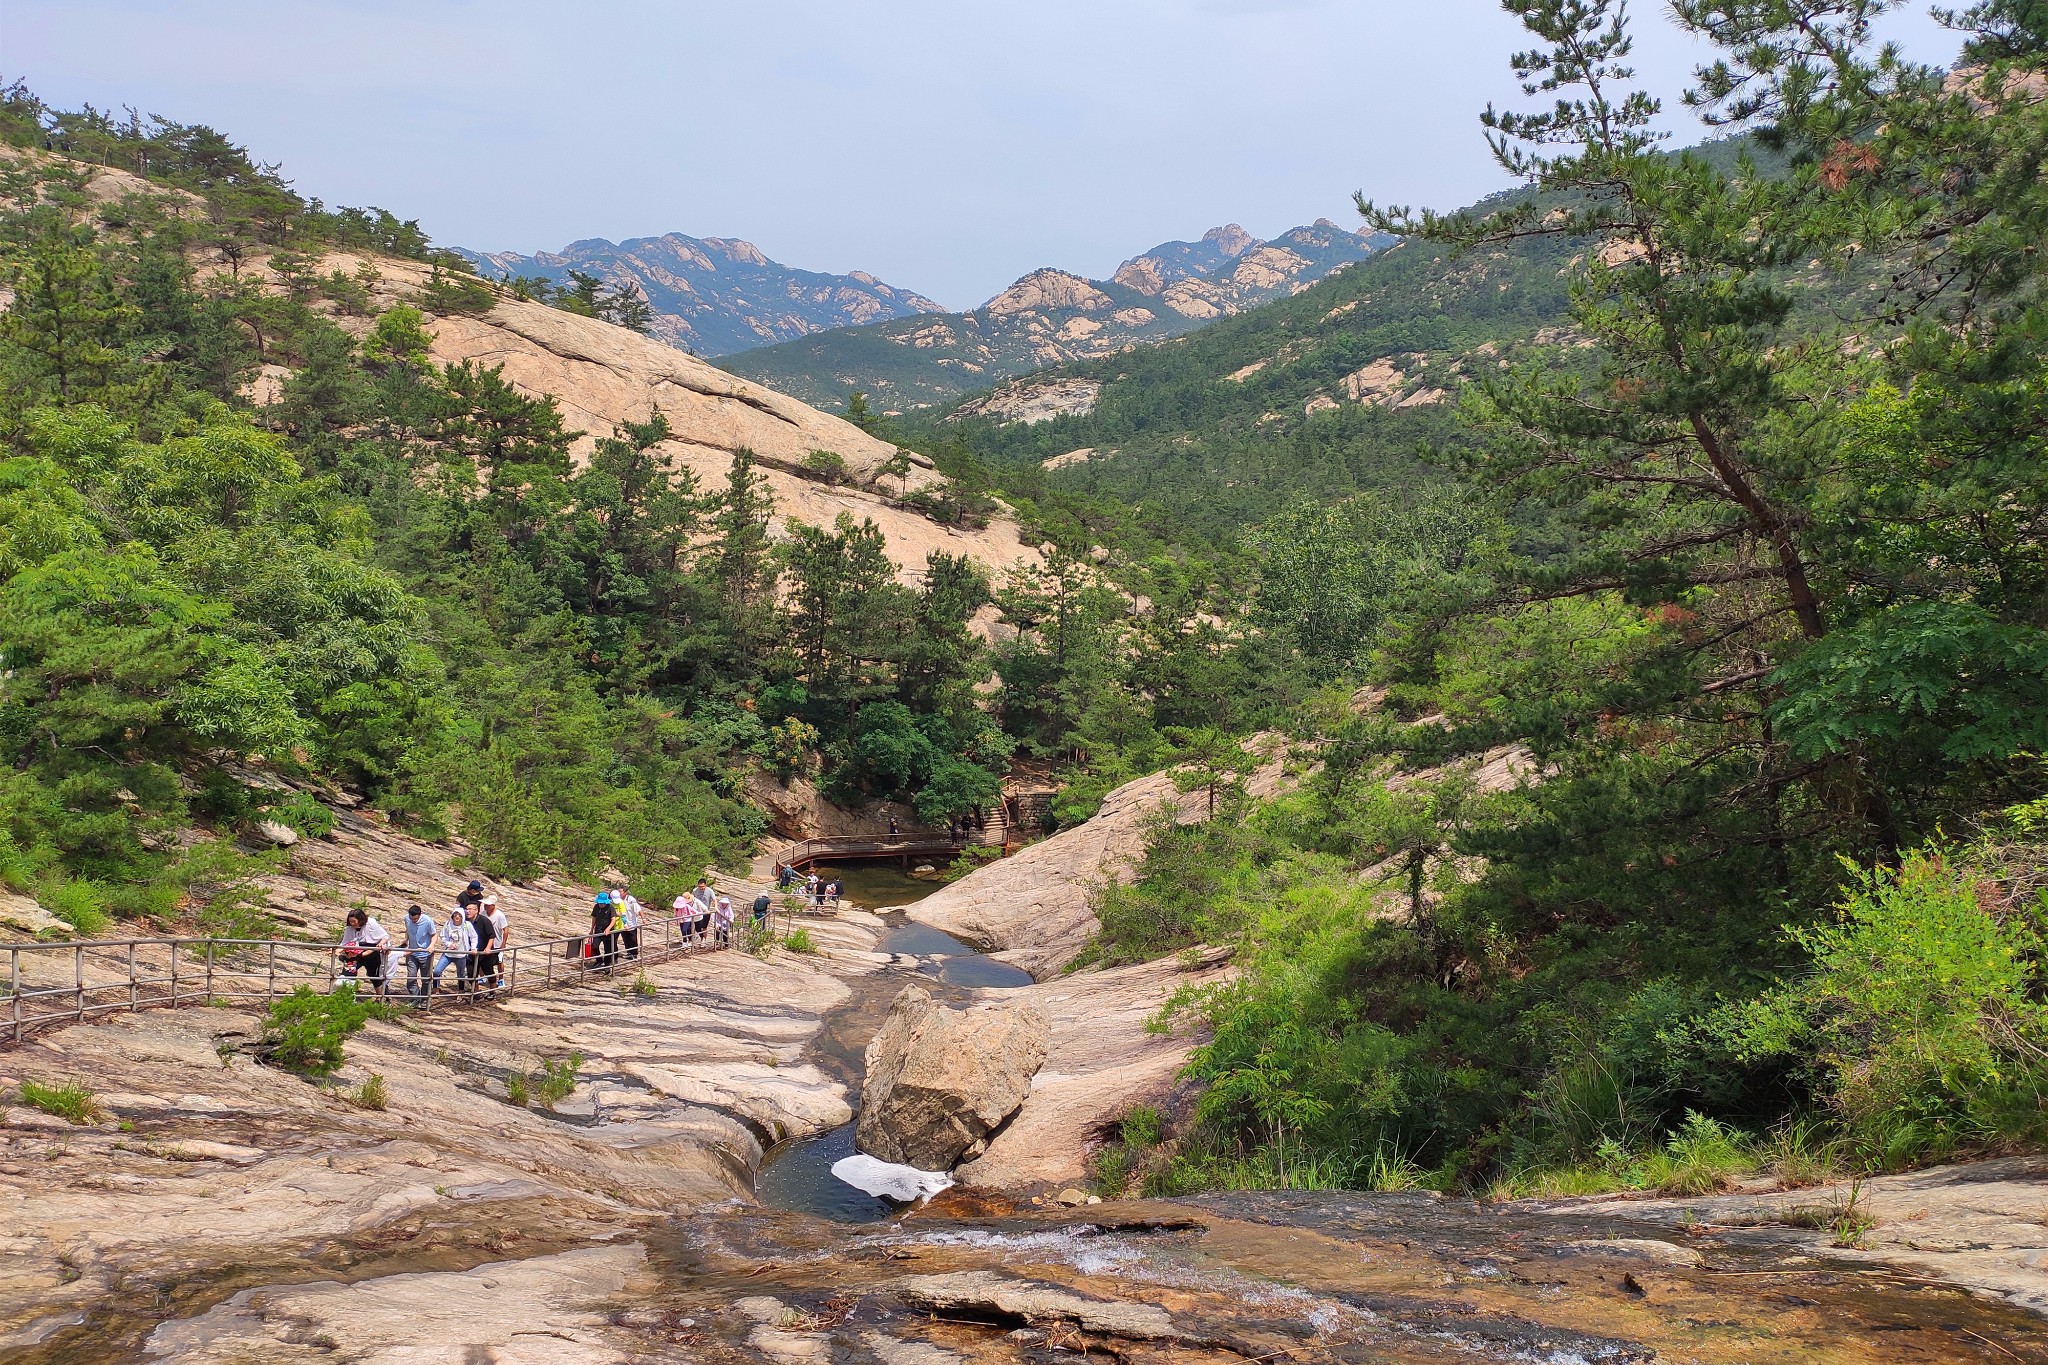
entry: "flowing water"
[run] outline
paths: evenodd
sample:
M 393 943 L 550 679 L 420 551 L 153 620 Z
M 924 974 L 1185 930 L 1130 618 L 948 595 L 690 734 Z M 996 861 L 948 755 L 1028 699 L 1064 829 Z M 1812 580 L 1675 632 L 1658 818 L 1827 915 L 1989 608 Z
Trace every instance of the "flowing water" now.
M 900 908 L 933 893 L 943 884 L 907 876 L 896 862 L 876 860 L 832 866 L 826 874 L 844 881 L 846 902 L 881 913 L 887 926 L 875 950 L 902 958 L 939 1000 L 965 1004 L 978 989 L 1015 989 L 1032 983 L 1028 973 L 984 955 L 951 935 L 905 918 Z M 756 1197 L 766 1207 L 799 1212 L 843 1224 L 873 1223 L 896 1216 L 902 1207 L 844 1184 L 831 1174 L 831 1165 L 854 1152 L 854 1123 L 821 1136 L 782 1144 L 767 1153 L 756 1179 Z M 853 980 L 854 999 L 828 1017 L 813 1059 L 858 1095 L 866 1048 L 904 982 L 900 972 L 888 971 Z

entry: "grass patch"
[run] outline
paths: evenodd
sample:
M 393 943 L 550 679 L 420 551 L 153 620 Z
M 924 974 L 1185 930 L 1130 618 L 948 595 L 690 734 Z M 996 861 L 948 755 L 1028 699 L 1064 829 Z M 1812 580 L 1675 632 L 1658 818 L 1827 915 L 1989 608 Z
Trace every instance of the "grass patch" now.
M 368 1110 L 383 1111 L 388 1107 L 388 1093 L 385 1080 L 380 1073 L 372 1073 L 364 1082 L 344 1096 L 348 1102 L 356 1107 Z
M 19 1086 L 20 1101 L 29 1107 L 76 1124 L 86 1124 L 100 1117 L 102 1112 L 91 1091 L 80 1085 L 68 1083 L 48 1085 L 25 1079 Z
M 620 989 L 621 996 L 632 996 L 651 999 L 658 995 L 659 987 L 652 977 L 643 968 L 632 981 Z
M 533 1087 L 534 1096 L 544 1109 L 552 1110 L 556 1104 L 574 1092 L 583 1059 L 581 1052 L 572 1052 L 567 1058 L 544 1061 L 540 1076 L 534 1078 Z
M 523 1108 L 531 1103 L 531 1095 L 527 1078 L 524 1074 L 515 1072 L 506 1077 L 507 1100 L 513 1104 Z

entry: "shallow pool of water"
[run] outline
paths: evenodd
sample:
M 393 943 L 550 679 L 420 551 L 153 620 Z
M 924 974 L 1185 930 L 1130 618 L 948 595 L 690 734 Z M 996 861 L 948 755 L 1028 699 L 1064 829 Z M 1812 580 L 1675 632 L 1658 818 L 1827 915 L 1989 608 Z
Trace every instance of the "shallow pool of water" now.
M 929 959 L 919 970 L 951 985 L 974 988 L 1012 989 L 1032 984 L 1032 977 L 1021 969 L 988 957 L 950 935 L 929 926 L 906 920 L 891 927 L 878 942 L 878 951 Z
M 818 1138 L 782 1144 L 770 1152 L 756 1179 L 756 1197 L 766 1206 L 811 1214 L 834 1222 L 859 1224 L 883 1221 L 894 1215 L 901 1206 L 868 1194 L 835 1178 L 829 1169 L 836 1162 L 855 1153 L 855 1125 L 850 1123 Z
M 816 869 L 821 878 L 841 880 L 845 885 L 843 900 L 857 907 L 874 910 L 906 905 L 931 895 L 943 887 L 946 883 L 913 877 L 894 859 L 867 860 L 818 864 Z

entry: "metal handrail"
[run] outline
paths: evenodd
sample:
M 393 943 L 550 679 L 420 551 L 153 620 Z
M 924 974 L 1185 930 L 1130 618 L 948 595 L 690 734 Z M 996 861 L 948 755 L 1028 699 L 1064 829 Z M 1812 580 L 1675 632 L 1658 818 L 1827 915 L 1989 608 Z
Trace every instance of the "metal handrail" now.
M 178 937 L 0 944 L 7 957 L 6 980 L 0 983 L 0 1037 L 18 1045 L 31 1029 L 123 1012 L 272 1001 L 304 985 L 324 995 L 344 984 L 372 985 L 370 977 L 344 971 L 343 945 L 290 940 Z M 590 934 L 516 943 L 494 952 L 445 953 L 438 947 L 423 951 L 430 971 L 437 958 L 457 967 L 458 983 L 413 996 L 403 986 L 407 960 L 414 952 L 396 938 L 383 950 L 381 999 L 426 1011 L 611 978 L 620 972 L 724 947 L 712 932 L 696 933 L 695 920 L 652 914 L 643 919 L 632 956 L 627 956 L 622 933 L 613 933 L 612 955 L 583 956 Z M 498 983 L 486 989 L 463 990 L 459 958 L 476 957 L 475 977 Z M 734 934 L 746 927 L 736 919 Z
M 890 856 L 921 853 L 957 852 L 967 846 L 968 841 L 945 835 L 880 835 L 876 836 L 823 836 L 806 839 L 786 847 L 779 856 L 779 862 L 796 868 L 827 857 Z

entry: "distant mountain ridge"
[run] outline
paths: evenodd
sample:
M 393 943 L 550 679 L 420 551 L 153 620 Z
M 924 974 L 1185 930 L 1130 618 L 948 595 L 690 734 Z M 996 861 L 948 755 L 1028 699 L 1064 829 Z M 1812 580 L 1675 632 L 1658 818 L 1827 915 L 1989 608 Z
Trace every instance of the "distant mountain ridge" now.
M 1235 223 L 1213 228 L 1196 241 L 1168 241 L 1122 263 L 1109 280 L 1091 280 L 1053 267 L 1030 272 L 976 310 L 899 318 L 825 332 L 724 357 L 720 364 L 730 371 L 832 411 L 854 390 L 865 391 L 878 410 L 905 411 L 953 403 L 961 396 L 1043 368 L 1100 358 L 1167 339 L 1302 290 L 1384 248 L 1394 239 L 1353 234 L 1326 219 L 1262 242 Z
M 820 332 L 943 311 L 942 306 L 911 291 L 893 287 L 864 272 L 829 274 L 788 267 L 771 259 L 748 241 L 715 237 L 701 239 L 672 233 L 617 242 L 594 238 L 573 242 L 557 253 L 486 253 L 457 249 L 487 278 L 537 277 L 564 283 L 573 269 L 638 291 L 655 312 L 650 334 L 671 345 L 705 357 L 723 356 Z

